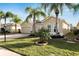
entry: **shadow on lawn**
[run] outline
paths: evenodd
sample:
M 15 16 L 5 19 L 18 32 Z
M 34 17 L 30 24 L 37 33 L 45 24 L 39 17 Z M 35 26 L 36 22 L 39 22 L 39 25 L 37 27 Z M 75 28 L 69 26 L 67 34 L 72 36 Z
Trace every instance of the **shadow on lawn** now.
M 25 39 L 28 38 L 26 39 L 31 38 L 37 38 L 39 37 L 34 37 L 30 36 L 30 38 L 28 35 L 27 37 L 23 37 L 17 38 L 15 39 Z
M 15 48 L 20 48 L 29 47 L 34 45 L 34 43 L 17 43 L 15 44 L 9 44 L 3 45 L 4 47 Z
M 49 43 L 49 45 L 62 49 L 71 50 L 72 51 L 79 52 L 79 43 L 67 43 L 66 41 L 62 40 L 50 40 Z
M 57 48 L 68 50 L 72 51 L 79 52 L 79 43 L 68 43 L 64 40 L 52 40 L 54 39 L 47 41 L 50 43 L 47 45 L 53 46 Z M 37 39 L 35 40 L 30 41 L 32 42 L 26 43 L 28 42 L 19 43 L 11 44 L 7 44 L 3 45 L 3 46 L 11 48 L 19 48 L 30 47 L 36 45 L 33 43 L 37 41 Z

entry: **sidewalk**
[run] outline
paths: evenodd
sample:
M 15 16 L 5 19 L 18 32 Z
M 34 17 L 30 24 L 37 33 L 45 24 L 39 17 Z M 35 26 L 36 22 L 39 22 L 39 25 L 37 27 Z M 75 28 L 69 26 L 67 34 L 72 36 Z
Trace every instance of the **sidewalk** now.
M 0 56 L 21 56 L 21 55 L 14 52 L 8 50 L 2 47 L 0 47 Z

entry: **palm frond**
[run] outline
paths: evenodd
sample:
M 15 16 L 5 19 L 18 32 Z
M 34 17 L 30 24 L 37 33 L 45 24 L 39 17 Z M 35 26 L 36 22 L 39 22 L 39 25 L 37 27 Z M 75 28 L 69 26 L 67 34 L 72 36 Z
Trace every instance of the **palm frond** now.
M 16 16 L 12 18 L 12 22 L 16 23 L 16 24 L 21 22 L 22 20 L 17 16 Z
M 6 14 L 6 17 L 13 17 L 14 16 L 13 13 L 8 11 Z
M 47 9 L 48 6 L 48 11 L 49 15 L 53 10 L 55 13 L 56 9 L 57 11 L 58 9 L 62 16 L 63 10 L 64 8 L 62 7 L 67 6 L 67 8 L 71 10 L 71 9 L 75 9 L 73 10 L 76 11 L 79 9 L 79 5 L 71 3 L 53 3 L 47 4 L 49 3 L 45 4 L 44 3 L 40 5 L 42 5 L 43 8 L 44 6 L 44 9 Z M 78 5 L 76 6 L 74 8 L 74 5 Z M 46 6 L 47 6 L 47 7 L 46 8 Z
M 54 10 L 54 12 L 57 8 L 58 10 L 58 5 L 56 3 L 51 3 L 50 6 L 49 14 L 50 13 Z
M 34 14 L 40 16 L 44 16 L 45 18 L 46 14 L 45 13 L 41 11 L 38 11 Z
M 4 12 L 2 11 L 0 11 L 0 17 L 1 19 L 4 15 Z
M 59 10 L 62 16 L 63 12 L 63 9 L 64 3 L 59 3 Z
M 65 7 L 66 6 L 69 8 L 67 9 L 72 9 L 74 5 L 71 3 L 65 3 Z
M 28 20 L 32 18 L 32 14 L 29 14 L 26 19 L 27 23 L 28 21 Z
M 45 13 L 49 5 L 49 3 L 41 3 L 41 8 L 44 8 L 45 11 Z
M 78 12 L 79 10 L 79 4 L 78 4 L 73 7 L 74 9 L 74 13 Z
M 27 7 L 25 10 L 25 11 L 30 13 L 34 10 L 30 7 Z

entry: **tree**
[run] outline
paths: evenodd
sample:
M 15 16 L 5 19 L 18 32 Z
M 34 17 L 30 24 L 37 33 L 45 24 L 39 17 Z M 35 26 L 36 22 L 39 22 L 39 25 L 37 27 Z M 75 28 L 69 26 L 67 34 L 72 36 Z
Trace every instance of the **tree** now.
M 4 32 L 4 40 L 6 43 L 6 18 L 12 18 L 14 16 L 13 13 L 9 12 L 5 12 L 7 13 L 3 13 L 3 17 L 2 17 L 4 20 L 4 24 L 5 22 L 4 27 L 5 31 Z
M 67 3 L 45 3 L 41 4 L 42 6 L 45 10 L 48 9 L 50 10 L 48 10 L 50 14 L 53 10 L 56 16 L 56 21 L 55 30 L 53 30 L 57 33 L 55 34 L 59 34 L 57 25 L 58 25 L 57 21 L 59 13 L 61 13 L 62 16 L 63 11 L 63 7 L 66 6 L 70 9 L 72 9 L 74 5 L 75 4 Z
M 12 20 L 13 23 L 14 21 L 15 25 L 15 32 L 17 32 L 17 23 L 18 25 L 21 21 L 21 19 L 16 15 L 15 15 Z
M 2 11 L 0 11 L 0 28 L 1 26 L 1 19 L 3 18 L 4 14 L 4 12 Z
M 36 24 L 36 18 L 38 18 L 40 16 L 45 16 L 45 13 L 37 9 L 34 9 L 30 7 L 28 7 L 24 10 L 30 14 L 27 16 L 26 21 L 30 20 L 28 19 L 33 19 L 33 27 L 32 30 L 34 34 L 36 31 L 35 22 Z
M 77 12 L 79 12 L 79 4 L 75 4 L 73 8 L 74 8 L 74 14 Z
M 2 11 L 0 11 L 0 22 L 3 17 L 4 15 L 4 12 Z
M 5 21 L 5 25 L 4 28 L 6 25 L 6 18 L 13 18 L 14 14 L 8 11 L 9 12 L 4 13 L 3 17 Z

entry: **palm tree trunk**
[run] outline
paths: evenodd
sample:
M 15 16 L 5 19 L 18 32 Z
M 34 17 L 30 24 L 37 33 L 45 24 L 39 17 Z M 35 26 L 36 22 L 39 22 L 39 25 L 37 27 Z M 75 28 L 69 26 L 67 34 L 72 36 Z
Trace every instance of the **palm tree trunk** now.
M 15 24 L 15 32 L 17 32 L 17 24 Z
M 56 35 L 58 32 L 58 30 L 57 26 L 58 22 L 57 24 L 58 16 L 56 16 Z
M 0 33 L 1 31 L 1 16 L 0 18 Z
M 58 32 L 58 25 L 57 27 L 58 23 L 57 21 L 58 19 L 59 10 L 57 9 L 55 10 L 56 18 L 56 24 L 55 31 L 56 29 L 56 34 L 60 34 Z
M 34 14 L 33 21 L 33 33 L 37 32 L 36 31 L 35 22 L 35 16 Z
M 4 42 L 6 42 L 6 15 L 4 18 Z

